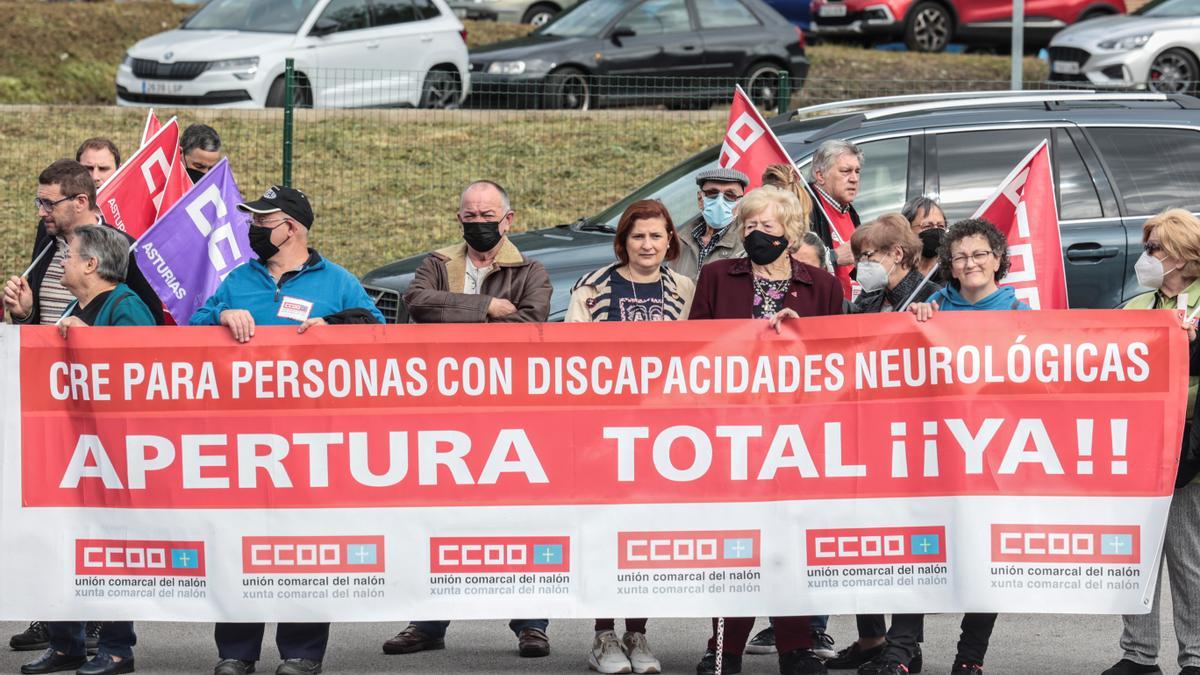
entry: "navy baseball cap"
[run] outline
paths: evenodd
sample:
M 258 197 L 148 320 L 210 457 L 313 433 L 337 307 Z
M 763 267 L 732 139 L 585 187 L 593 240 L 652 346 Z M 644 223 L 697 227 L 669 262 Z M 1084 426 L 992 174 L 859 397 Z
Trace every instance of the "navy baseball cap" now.
M 314 217 L 309 201 L 305 194 L 299 190 L 288 187 L 273 185 L 267 189 L 260 199 L 250 202 L 239 204 L 237 208 L 244 212 L 259 214 L 265 214 L 281 212 L 302 224 L 307 228 L 311 228 Z

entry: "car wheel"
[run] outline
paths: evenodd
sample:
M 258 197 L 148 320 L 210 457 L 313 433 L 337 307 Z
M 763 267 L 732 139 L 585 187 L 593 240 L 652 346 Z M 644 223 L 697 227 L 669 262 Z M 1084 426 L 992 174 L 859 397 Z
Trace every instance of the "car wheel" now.
M 461 100 L 461 88 L 457 73 L 446 70 L 436 69 L 428 72 L 424 80 L 419 106 L 423 108 L 430 108 L 441 109 L 457 107 Z
M 922 2 L 915 7 L 909 16 L 905 32 L 905 43 L 909 50 L 924 52 L 940 52 L 949 44 L 953 31 L 953 19 L 945 6 L 934 2 Z
M 292 95 L 292 107 L 297 108 L 311 108 L 313 104 L 311 88 L 305 80 L 298 77 L 294 84 Z M 266 108 L 281 108 L 285 106 L 286 88 L 285 78 L 281 76 L 274 80 L 268 92 L 265 104 Z
M 565 68 L 551 74 L 548 79 L 547 92 L 547 107 L 558 109 L 589 110 L 593 105 L 593 95 L 591 85 L 585 73 L 575 68 Z
M 1179 49 L 1171 49 L 1157 56 L 1150 67 L 1148 87 L 1153 91 L 1166 94 L 1187 93 L 1197 90 L 1197 82 L 1200 78 L 1200 67 L 1195 56 L 1186 51 Z
M 547 23 L 556 16 L 559 11 L 557 7 L 544 3 L 538 3 L 529 8 L 524 14 L 522 19 L 522 23 L 533 25 L 535 27 L 539 27 Z
M 780 86 L 780 78 L 779 73 L 782 69 L 778 65 L 770 63 L 761 63 L 753 65 L 748 69 L 744 84 L 746 92 L 752 102 L 762 110 L 775 110 L 778 106 L 778 101 Z

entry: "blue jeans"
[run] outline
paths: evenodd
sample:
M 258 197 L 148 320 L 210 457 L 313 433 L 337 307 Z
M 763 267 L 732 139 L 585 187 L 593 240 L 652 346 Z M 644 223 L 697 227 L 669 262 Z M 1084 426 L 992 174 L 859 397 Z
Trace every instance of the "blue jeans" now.
M 436 639 L 444 639 L 450 621 L 414 621 L 409 624 L 430 637 Z M 522 631 L 527 628 L 534 628 L 546 632 L 549 623 L 549 619 L 514 619 L 509 622 L 509 626 L 515 635 L 519 636 Z
M 136 635 L 133 628 L 133 623 L 128 621 L 102 622 L 99 638 L 99 653 L 112 655 L 124 659 L 133 658 L 132 647 L 136 645 Z M 86 656 L 85 622 L 67 622 L 53 621 L 46 623 L 51 648 L 68 656 Z
M 810 619 L 810 624 L 812 632 L 827 632 L 827 630 L 829 615 L 824 615 L 820 616 L 812 616 Z

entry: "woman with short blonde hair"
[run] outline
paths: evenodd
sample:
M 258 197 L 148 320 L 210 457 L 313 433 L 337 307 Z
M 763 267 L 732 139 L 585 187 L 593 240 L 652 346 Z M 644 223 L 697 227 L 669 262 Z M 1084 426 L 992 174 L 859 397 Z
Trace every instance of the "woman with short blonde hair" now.
M 741 229 L 746 220 L 752 220 L 771 209 L 773 216 L 783 226 L 788 243 L 788 250 L 793 251 L 800 246 L 804 233 L 808 231 L 808 214 L 794 194 L 787 190 L 766 185 L 746 194 L 739 203 L 735 217 L 735 225 Z

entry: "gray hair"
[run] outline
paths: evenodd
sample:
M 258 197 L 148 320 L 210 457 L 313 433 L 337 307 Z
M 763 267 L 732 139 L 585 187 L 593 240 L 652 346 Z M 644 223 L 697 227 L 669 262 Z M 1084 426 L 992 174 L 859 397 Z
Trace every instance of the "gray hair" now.
M 208 152 L 218 152 L 221 147 L 220 137 L 212 127 L 202 124 L 192 124 L 185 129 L 180 137 L 180 148 L 185 154 L 197 149 Z
M 114 283 L 120 283 L 125 280 L 128 266 L 130 246 L 124 235 L 117 230 L 107 226 L 93 225 L 74 228 L 72 245 L 80 260 L 97 259 L 97 275 L 104 280 Z
M 852 142 L 841 139 L 833 139 L 821 143 L 814 153 L 811 167 L 810 176 L 814 181 L 818 172 L 823 174 L 829 171 L 838 157 L 847 154 L 853 154 L 861 164 L 864 160 L 864 156 L 861 150 Z
M 928 215 L 934 207 L 945 215 L 937 198 L 926 195 L 921 195 L 911 199 L 905 203 L 901 209 L 901 214 L 911 224 L 915 222 L 919 214 L 924 213 Z
M 505 211 L 510 211 L 511 207 L 510 200 L 507 191 L 500 185 L 496 182 L 484 179 L 473 182 L 464 189 L 460 196 L 460 210 L 465 199 L 466 193 L 478 186 L 488 186 L 496 190 L 500 195 Z

